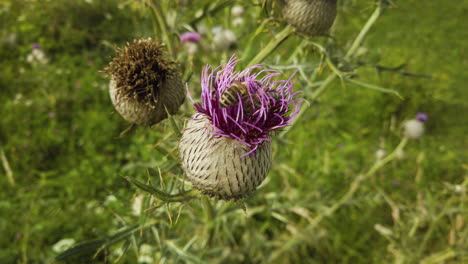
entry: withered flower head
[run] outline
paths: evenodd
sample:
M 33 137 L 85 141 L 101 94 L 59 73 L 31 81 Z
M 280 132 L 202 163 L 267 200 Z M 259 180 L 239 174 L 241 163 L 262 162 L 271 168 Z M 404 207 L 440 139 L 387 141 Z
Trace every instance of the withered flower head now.
M 141 125 L 154 125 L 167 117 L 166 109 L 171 114 L 176 113 L 179 107 L 183 102 L 185 93 L 183 84 L 176 63 L 165 58 L 165 53 L 161 45 L 150 39 L 140 39 L 127 44 L 125 47 L 116 49 L 116 55 L 108 66 L 103 71 L 111 76 L 110 89 L 110 93 L 111 99 L 117 111 L 129 122 Z
M 337 0 L 282 0 L 282 10 L 283 16 L 287 21 L 291 25 L 299 32 L 311 36 L 316 36 L 325 35 L 333 23 L 336 16 L 336 8 Z
M 300 109 L 299 100 L 292 98 L 297 94 L 292 91 L 293 84 L 291 79 L 285 80 L 273 81 L 272 78 L 280 74 L 272 70 L 264 70 L 257 73 L 250 73 L 261 66 L 257 65 L 238 72 L 233 71 L 238 61 L 232 58 L 222 70 L 215 69 L 211 71 L 208 66 L 202 74 L 202 89 L 201 102 L 194 105 L 197 112 L 188 123 L 179 144 L 179 149 L 184 169 L 189 180 L 193 183 L 194 187 L 209 195 L 224 199 L 239 199 L 253 192 L 259 184 L 263 181 L 271 167 L 271 136 L 274 131 L 290 124 Z

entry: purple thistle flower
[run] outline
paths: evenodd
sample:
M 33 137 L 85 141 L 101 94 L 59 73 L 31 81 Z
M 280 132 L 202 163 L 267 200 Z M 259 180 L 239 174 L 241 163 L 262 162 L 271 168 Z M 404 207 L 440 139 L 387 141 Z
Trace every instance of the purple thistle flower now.
M 426 122 L 428 121 L 428 117 L 426 113 L 420 112 L 418 114 L 417 112 L 416 119 L 421 122 Z
M 280 74 L 276 71 L 270 70 L 261 70 L 256 73 L 250 73 L 261 66 L 256 65 L 239 72 L 233 71 L 238 61 L 233 56 L 225 67 L 212 69 L 208 65 L 203 72 L 201 80 L 202 91 L 200 103 L 194 103 L 197 113 L 189 120 L 179 143 L 179 152 L 187 179 L 191 181 L 194 187 L 200 190 L 205 194 L 226 200 L 243 198 L 253 192 L 256 188 L 266 177 L 272 165 L 272 157 L 271 136 L 272 132 L 290 124 L 299 112 L 301 99 L 293 99 L 297 92 L 292 91 L 293 84 L 291 80 L 292 76 L 287 80 L 273 81 L 272 78 Z
M 195 32 L 185 32 L 180 35 L 180 42 L 183 43 L 191 42 L 196 43 L 200 42 L 201 38 L 199 34 Z
M 215 130 L 216 135 L 235 139 L 249 147 L 251 151 L 245 154 L 246 156 L 256 150 L 264 141 L 270 141 L 271 132 L 289 125 L 299 112 L 301 99 L 293 99 L 298 92 L 292 92 L 293 84 L 291 80 L 293 76 L 286 80 L 273 81 L 272 78 L 281 74 L 273 70 L 262 70 L 257 73 L 251 73 L 252 70 L 259 68 L 262 65 L 256 65 L 239 72 L 233 71 L 238 61 L 233 56 L 224 68 L 220 70 L 219 68 L 211 69 L 208 65 L 202 75 L 202 87 L 201 102 L 194 105 L 198 112 L 207 116 Z M 232 85 L 233 81 L 238 81 L 244 83 L 247 87 L 248 93 L 245 100 L 239 100 L 239 103 L 225 107 L 221 107 L 220 102 L 223 93 Z
M 40 47 L 39 43 L 33 43 L 32 46 L 33 49 L 40 49 Z

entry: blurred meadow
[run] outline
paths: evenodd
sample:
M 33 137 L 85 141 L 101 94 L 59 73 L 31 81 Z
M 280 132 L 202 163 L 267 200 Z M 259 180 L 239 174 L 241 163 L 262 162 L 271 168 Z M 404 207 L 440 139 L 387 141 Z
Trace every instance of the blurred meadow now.
M 468 93 L 468 32 L 464 27 L 468 13 L 468 1 L 368 0 L 339 0 L 336 19 L 328 37 L 310 37 L 293 33 L 258 63 L 279 71 L 284 80 L 294 73 L 295 90 L 307 101 L 294 124 L 273 137 L 273 166 L 267 178 L 254 194 L 238 202 L 202 198 L 201 193 L 181 202 L 170 201 L 165 195 L 191 189 L 190 183 L 185 180 L 178 156 L 176 127 L 181 129 L 195 110 L 187 97 L 178 114 L 151 127 L 131 126 L 114 109 L 109 97 L 109 78 L 101 72 L 115 54 L 115 49 L 134 39 L 151 37 L 164 44 L 179 65 L 192 97 L 198 102 L 200 93 L 200 76 L 206 65 L 215 67 L 224 63 L 234 54 L 242 60 L 237 68 L 245 67 L 272 42 L 276 41 L 287 24 L 282 18 L 277 1 L 188 0 L 0 0 L 0 7 L 0 220 L 0 263 L 468 263 L 468 139 L 467 135 Z M 403 124 L 421 112 L 428 114 L 424 136 L 406 141 L 402 135 Z M 202 40 L 194 47 L 180 44 L 179 35 L 188 31 L 199 31 Z M 164 194 L 150 193 L 133 184 L 132 180 L 152 186 Z M 222 30 L 230 30 L 229 43 L 220 43 L 216 36 Z

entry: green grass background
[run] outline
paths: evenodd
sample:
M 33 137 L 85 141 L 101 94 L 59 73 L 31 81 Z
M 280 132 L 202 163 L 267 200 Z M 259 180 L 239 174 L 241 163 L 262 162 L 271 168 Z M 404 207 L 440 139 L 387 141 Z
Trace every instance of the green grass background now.
M 114 44 L 121 45 L 137 37 L 154 36 L 151 11 L 139 1 L 0 1 L 0 91 L 0 147 L 3 154 L 0 174 L 0 263 L 53 263 L 57 253 L 52 250 L 52 245 L 65 238 L 72 238 L 79 242 L 106 237 L 136 224 L 136 231 L 102 251 L 93 260 L 90 252 L 67 262 L 80 263 L 116 261 L 119 248 L 125 251 L 120 263 L 136 263 L 143 243 L 151 246 L 154 263 L 468 263 L 467 192 L 467 99 L 468 32 L 464 27 L 468 11 L 468 1 L 394 1 L 395 6 L 386 10 L 368 34 L 354 63 L 359 80 L 398 91 L 403 98 L 350 84 L 342 85 L 336 79 L 317 100 L 313 101 L 282 142 L 275 144 L 275 164 L 265 185 L 252 197 L 246 200 L 247 214 L 237 204 L 211 200 L 212 213 L 197 199 L 182 203 L 164 204 L 127 182 L 122 176 L 130 176 L 144 182 L 149 179 L 156 186 L 169 192 L 181 188 L 183 175 L 175 158 L 177 142 L 168 120 L 152 128 L 140 127 L 120 138 L 119 134 L 129 126 L 113 109 L 107 91 L 108 79 L 100 72 L 110 60 Z M 314 220 L 321 216 L 347 192 L 357 175 L 364 173 L 374 164 L 376 150 L 383 149 L 389 154 L 401 140 L 400 125 L 418 112 L 426 112 L 429 117 L 424 138 L 408 142 L 403 159 L 394 160 L 360 184 L 356 193 L 331 215 L 314 224 Z M 339 13 L 332 32 L 335 41 L 323 38 L 316 40 L 332 49 L 337 58 L 341 57 L 373 11 L 374 1 L 349 1 L 339 1 Z M 217 65 L 231 56 L 231 52 L 209 52 L 210 36 L 202 40 L 200 52 L 191 62 L 175 40 L 175 47 L 184 72 L 194 72 L 188 84 L 197 99 L 201 72 L 206 64 Z M 204 8 L 209 8 L 223 1 L 161 1 L 167 18 L 175 17 L 171 37 L 188 29 L 186 25 Z M 236 1 L 246 7 L 245 26 L 232 29 L 239 37 L 238 55 L 242 56 L 265 14 L 249 1 Z M 302 36 L 292 36 L 264 61 L 271 65 L 284 65 L 294 49 L 304 40 Z M 285 23 L 269 23 L 256 39 L 251 51 L 258 52 Z M 229 5 L 201 21 L 206 27 L 230 25 Z M 25 59 L 36 41 L 49 58 L 48 65 L 31 65 Z M 317 63 L 321 56 L 308 45 L 288 64 Z M 145 194 L 145 208 L 153 207 L 140 216 L 134 216 L 131 209 L 132 199 L 138 194 Z M 430 76 L 425 78 L 388 71 L 377 73 L 375 65 L 394 67 L 406 63 L 405 72 Z M 175 119 L 180 127 L 193 110 L 187 101 Z M 296 88 L 309 95 L 313 90 L 301 76 L 296 75 Z M 4 40 L 13 33 L 17 36 L 14 44 Z M 331 72 L 326 68 L 318 77 L 323 79 Z M 285 69 L 285 77 L 294 71 Z

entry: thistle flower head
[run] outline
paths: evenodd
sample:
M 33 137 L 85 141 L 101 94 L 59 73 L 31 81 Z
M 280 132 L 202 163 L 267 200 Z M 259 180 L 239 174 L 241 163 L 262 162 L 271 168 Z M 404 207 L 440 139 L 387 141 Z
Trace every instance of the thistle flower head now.
M 103 71 L 111 76 L 110 91 L 111 98 L 117 110 L 127 121 L 142 125 L 151 125 L 156 123 L 167 117 L 166 109 L 172 114 L 176 112 L 184 99 L 184 95 L 183 86 L 180 75 L 175 62 L 166 59 L 163 47 L 150 39 L 140 39 L 128 44 L 123 48 L 116 48 L 116 55 L 108 66 Z
M 212 70 L 208 65 L 202 75 L 202 87 L 201 102 L 194 105 L 198 112 L 207 116 L 215 130 L 214 134 L 234 139 L 249 147 L 252 152 L 264 141 L 270 141 L 271 133 L 290 124 L 299 111 L 301 99 L 293 99 L 298 92 L 293 92 L 293 83 L 291 79 L 274 81 L 273 77 L 280 75 L 275 70 L 263 70 L 252 74 L 252 70 L 260 68 L 260 65 L 256 65 L 239 72 L 233 71 L 238 61 L 233 57 L 229 61 L 223 69 L 216 68 Z M 221 102 L 224 93 L 229 93 L 234 82 L 240 82 L 246 87 L 246 94 L 230 94 L 238 99 L 236 103 L 223 107 Z
M 180 35 L 180 42 L 184 44 L 184 43 L 191 42 L 196 43 L 200 42 L 201 39 L 200 34 L 199 34 L 195 32 L 185 32 Z
M 256 73 L 252 73 L 259 65 L 253 66 L 239 72 L 233 71 L 238 61 L 235 58 L 231 58 L 225 67 L 212 69 L 208 65 L 202 74 L 202 87 L 201 102 L 194 104 L 197 112 L 189 121 L 182 135 L 179 145 L 179 150 L 183 166 L 188 179 L 192 182 L 193 186 L 208 195 L 223 199 L 239 199 L 253 192 L 260 183 L 264 180 L 272 165 L 271 150 L 271 133 L 276 130 L 288 125 L 298 113 L 300 109 L 300 99 L 292 98 L 297 94 L 292 91 L 292 79 L 277 81 L 271 79 L 280 74 L 272 70 L 262 70 Z
M 418 114 L 417 112 L 416 118 L 418 121 L 423 122 L 427 122 L 428 120 L 428 115 L 426 113 L 420 112 Z

